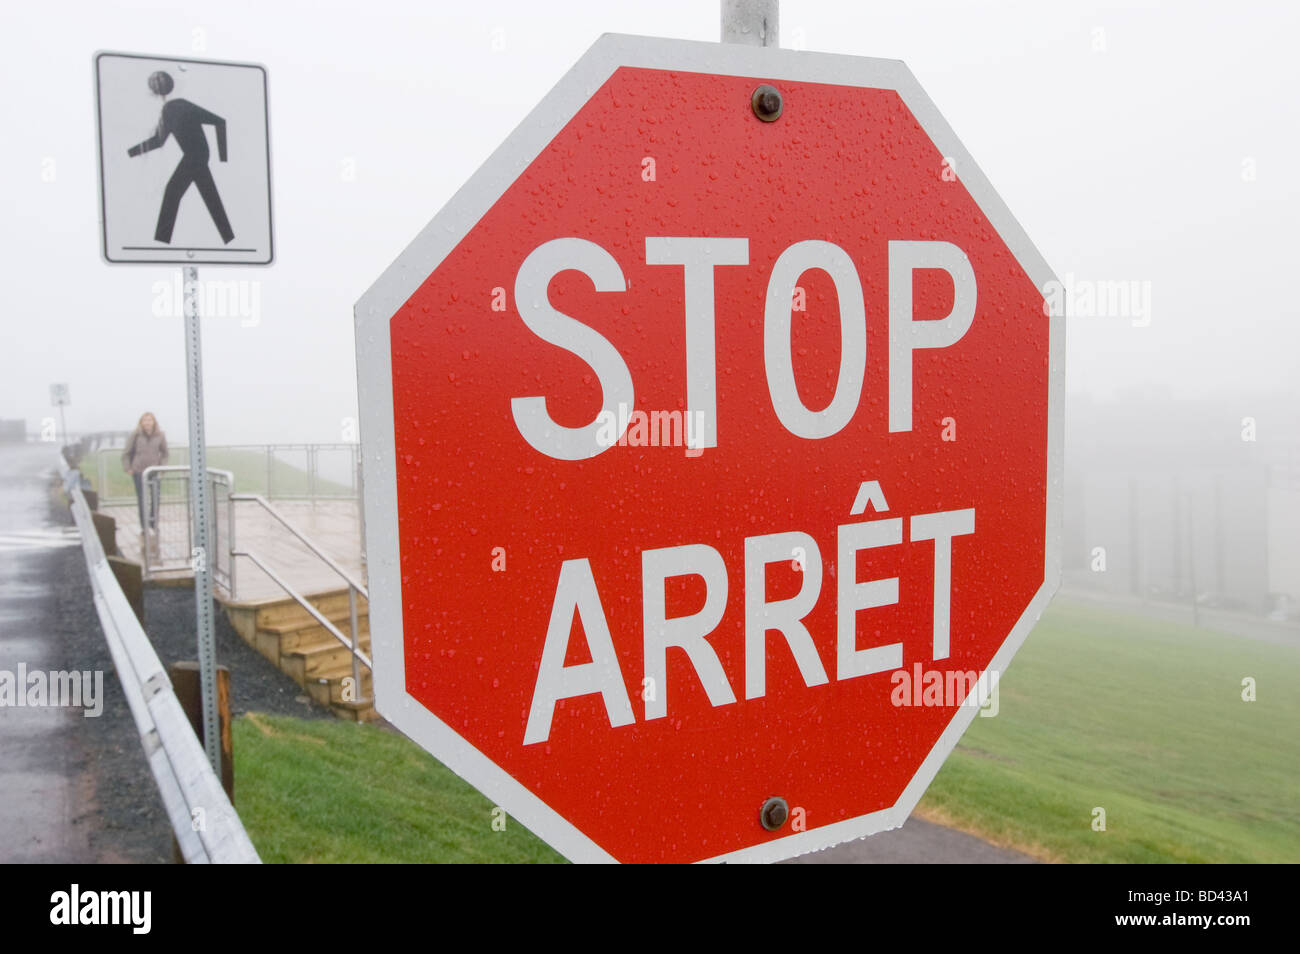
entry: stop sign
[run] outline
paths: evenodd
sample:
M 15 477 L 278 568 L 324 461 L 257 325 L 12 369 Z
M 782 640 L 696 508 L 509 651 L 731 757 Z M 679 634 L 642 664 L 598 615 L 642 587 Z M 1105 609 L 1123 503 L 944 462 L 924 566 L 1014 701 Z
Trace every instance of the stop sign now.
M 1051 272 L 902 62 L 608 35 L 595 44 L 356 305 L 376 700 L 380 714 L 574 861 L 775 860 L 901 825 L 1049 600 L 1059 574 L 1063 330 L 1044 306 Z

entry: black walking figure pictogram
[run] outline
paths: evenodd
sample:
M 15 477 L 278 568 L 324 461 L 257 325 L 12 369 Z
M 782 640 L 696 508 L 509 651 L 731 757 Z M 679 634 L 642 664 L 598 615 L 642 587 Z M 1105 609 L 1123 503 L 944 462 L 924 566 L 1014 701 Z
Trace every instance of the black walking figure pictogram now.
M 163 146 L 168 136 L 174 136 L 183 153 L 181 160 L 166 185 L 155 232 L 155 241 L 170 243 L 181 198 L 192 183 L 196 186 L 225 244 L 230 244 L 234 235 L 208 165 L 210 154 L 207 139 L 203 129 L 204 124 L 215 126 L 220 162 L 227 162 L 226 124 L 224 119 L 184 99 L 178 98 L 164 103 L 157 129 L 153 136 L 128 150 L 128 155 L 133 157 Z M 169 73 L 159 71 L 151 74 L 148 80 L 150 91 L 165 99 L 175 86 Z

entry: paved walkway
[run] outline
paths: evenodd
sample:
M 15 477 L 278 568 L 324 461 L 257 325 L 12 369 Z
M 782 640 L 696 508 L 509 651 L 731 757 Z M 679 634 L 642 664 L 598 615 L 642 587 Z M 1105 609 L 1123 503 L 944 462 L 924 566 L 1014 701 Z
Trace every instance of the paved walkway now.
M 48 499 L 48 476 L 57 466 L 57 450 L 50 444 L 0 446 L 0 670 L 17 676 L 23 666 L 28 673 L 81 669 L 80 660 L 68 658 L 62 604 L 70 599 L 90 601 L 90 587 L 75 528 L 52 524 Z M 0 862 L 87 862 L 97 860 L 90 846 L 90 826 L 83 824 L 91 787 L 79 755 L 78 734 L 85 719 L 80 709 L 0 706 Z
M 345 585 L 339 576 L 255 502 L 239 501 L 234 504 L 236 546 L 256 554 L 301 593 L 310 594 L 340 588 Z M 356 500 L 322 499 L 270 501 L 276 510 L 358 580 L 362 580 L 359 507 Z M 152 563 L 173 568 L 151 573 L 154 581 L 193 579 L 186 566 L 190 545 L 187 506 L 182 502 L 164 501 L 159 514 L 156 550 Z M 284 598 L 284 592 L 254 564 L 241 557 L 235 567 L 235 599 L 242 602 Z M 136 505 L 103 505 L 100 510 L 117 520 L 117 543 L 126 558 L 141 563 L 143 543 Z M 222 503 L 216 515 L 218 569 L 228 565 L 229 515 Z
M 900 828 L 792 859 L 784 863 L 791 864 L 1020 864 L 1036 863 L 1035 859 L 1027 855 L 995 846 L 975 836 L 916 818 L 911 818 Z

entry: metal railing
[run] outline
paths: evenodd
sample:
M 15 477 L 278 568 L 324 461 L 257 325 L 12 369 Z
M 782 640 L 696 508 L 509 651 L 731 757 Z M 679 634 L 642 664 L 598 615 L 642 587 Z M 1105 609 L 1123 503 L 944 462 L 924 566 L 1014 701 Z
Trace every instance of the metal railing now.
M 259 493 L 234 493 L 234 476 L 230 471 L 208 468 L 214 516 L 210 535 L 210 557 L 214 585 L 236 600 L 238 559 L 247 559 L 318 622 L 326 632 L 347 649 L 352 661 L 352 674 L 359 700 L 362 686 L 361 667 L 373 671 L 371 660 L 361 647 L 358 598 L 368 599 L 368 589 Z M 237 543 L 237 505 L 249 503 L 260 508 L 344 582 L 348 588 L 349 628 L 346 636 L 297 589 L 272 567 L 265 555 Z M 194 559 L 189 487 L 190 469 L 184 465 L 161 465 L 147 468 L 143 474 L 145 519 L 153 528 L 145 532 L 142 550 L 143 573 L 150 580 L 165 572 L 192 572 Z
M 352 638 L 347 637 L 324 615 L 302 595 L 258 557 L 254 552 L 241 550 L 231 553 L 236 557 L 245 557 L 257 566 L 305 610 L 331 635 L 350 652 L 352 663 L 352 673 L 353 683 L 360 692 L 361 681 L 360 666 L 364 666 L 373 672 L 373 665 L 368 655 L 361 650 L 357 633 L 357 617 L 356 594 L 354 589 L 349 590 L 350 623 Z
M 255 849 L 213 769 L 176 696 L 166 672 L 108 564 L 82 490 L 81 472 L 60 466 L 74 519 L 80 532 L 96 608 L 124 694 L 183 858 L 188 863 L 261 863 Z M 204 823 L 196 826 L 194 821 L 201 813 Z
M 193 526 L 190 513 L 190 468 L 182 465 L 161 465 L 147 468 L 143 473 L 145 518 L 148 529 L 143 531 L 142 561 L 145 578 L 150 579 L 166 571 L 193 571 L 193 560 L 198 557 L 193 548 Z M 208 468 L 210 498 L 213 502 L 213 525 L 209 531 L 211 566 L 215 583 L 229 592 L 232 588 L 231 544 L 222 541 L 234 538 L 234 510 L 231 500 L 234 478 L 230 471 Z
M 359 702 L 362 683 L 360 666 L 374 672 L 370 657 L 361 650 L 358 623 L 358 596 L 369 600 L 368 589 L 291 522 L 263 497 L 257 494 L 237 493 L 229 495 L 228 500 L 231 512 L 230 527 L 229 592 L 235 593 L 237 557 L 247 558 L 315 619 L 324 629 L 349 651 L 352 663 L 352 675 Z M 349 635 L 346 636 L 311 603 L 252 550 L 237 548 L 233 513 L 236 504 L 242 502 L 254 503 L 261 508 L 347 584 L 349 609 Z
M 241 487 L 270 499 L 297 500 L 359 498 L 360 446 L 352 442 L 331 444 L 212 445 L 206 448 L 207 460 L 237 474 Z M 113 505 L 128 504 L 134 497 L 118 475 L 121 466 L 117 454 L 103 450 L 104 444 L 96 444 L 101 449 L 94 459 L 94 471 L 101 502 Z M 171 446 L 169 465 L 188 465 L 188 447 Z
M 109 455 L 98 453 L 107 449 L 124 446 L 131 431 L 99 431 L 80 434 L 75 442 L 67 443 L 69 435 L 65 435 L 65 445 L 62 452 L 65 462 L 72 467 L 79 468 L 86 455 L 95 453 L 101 461 Z M 97 490 L 101 490 L 106 485 L 101 482 L 95 485 Z

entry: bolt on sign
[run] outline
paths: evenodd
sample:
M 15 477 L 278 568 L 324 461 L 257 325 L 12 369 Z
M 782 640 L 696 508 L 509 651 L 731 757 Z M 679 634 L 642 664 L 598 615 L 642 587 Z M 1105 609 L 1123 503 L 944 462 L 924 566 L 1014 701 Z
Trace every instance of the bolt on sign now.
M 356 305 L 356 319 L 377 706 L 385 717 L 571 859 L 636 862 L 781 859 L 901 825 L 1049 600 L 1059 578 L 1063 326 L 1043 305 L 1050 270 L 902 62 L 608 34 L 601 37 Z

